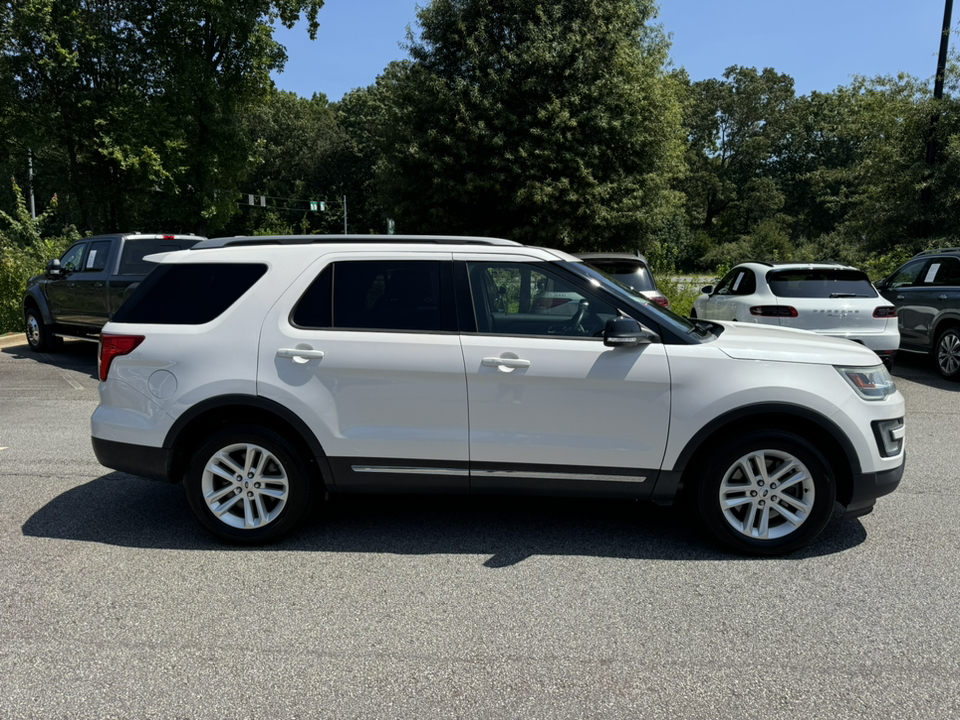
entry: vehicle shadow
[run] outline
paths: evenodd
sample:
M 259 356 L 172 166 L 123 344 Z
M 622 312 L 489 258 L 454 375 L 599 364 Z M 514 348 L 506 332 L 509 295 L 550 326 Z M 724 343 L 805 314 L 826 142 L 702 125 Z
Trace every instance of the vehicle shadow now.
M 956 393 L 960 391 L 960 382 L 943 378 L 935 367 L 934 362 L 929 356 L 913 353 L 899 352 L 891 373 L 895 379 L 901 378 L 932 388 Z
M 626 500 L 539 498 L 515 496 L 338 496 L 322 504 L 295 534 L 267 547 L 239 548 L 214 539 L 194 520 L 181 487 L 137 478 L 117 471 L 67 491 L 40 509 L 21 526 L 24 536 L 92 542 L 136 548 L 254 552 L 292 551 L 315 552 L 386 553 L 406 555 L 455 554 L 487 556 L 483 565 L 489 568 L 509 567 L 537 554 L 688 561 L 736 560 L 700 534 L 680 509 Z M 859 519 L 845 519 L 837 511 L 816 543 L 786 558 L 796 560 L 842 552 L 864 542 L 868 534 Z
M 76 371 L 89 374 L 91 378 L 97 379 L 97 363 L 98 345 L 92 342 L 79 340 L 65 340 L 61 348 L 55 352 L 36 352 L 30 349 L 24 340 L 23 344 L 9 345 L 0 348 L 0 354 L 8 355 L 15 359 L 22 360 L 32 360 L 38 363 L 52 365 L 62 369 Z

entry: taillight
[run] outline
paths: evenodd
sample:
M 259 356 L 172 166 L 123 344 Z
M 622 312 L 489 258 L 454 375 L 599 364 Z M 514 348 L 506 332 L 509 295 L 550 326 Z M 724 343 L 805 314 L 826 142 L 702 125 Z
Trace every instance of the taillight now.
M 788 306 L 766 305 L 764 306 L 755 306 L 750 308 L 751 315 L 769 317 L 798 317 L 798 312 L 794 307 Z
M 654 302 L 663 307 L 669 308 L 670 304 L 668 299 L 664 296 L 655 296 L 653 299 Z
M 897 311 L 895 307 L 891 306 L 883 306 L 875 308 L 873 315 L 874 318 L 893 318 L 897 316 Z
M 102 334 L 100 340 L 100 352 L 98 363 L 100 381 L 106 381 L 112 361 L 115 357 L 128 354 L 144 341 L 144 336 Z

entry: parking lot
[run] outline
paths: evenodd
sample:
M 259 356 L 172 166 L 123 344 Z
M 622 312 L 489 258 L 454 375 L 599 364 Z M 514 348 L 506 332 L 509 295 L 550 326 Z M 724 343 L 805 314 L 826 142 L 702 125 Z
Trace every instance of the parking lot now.
M 330 501 L 295 536 L 268 548 L 238 549 L 212 540 L 193 519 L 180 488 L 112 472 L 98 464 L 89 445 L 89 417 L 97 403 L 96 346 L 72 341 L 58 355 L 37 355 L 15 338 L 0 340 L 0 568 L 0 718 L 891 718 L 960 718 L 960 478 L 960 383 L 947 383 L 922 359 L 900 356 L 893 373 L 907 401 L 908 464 L 901 487 L 862 519 L 836 517 L 814 546 L 783 559 L 746 559 L 721 552 L 691 529 L 678 510 L 622 501 L 501 498 L 355 498 Z

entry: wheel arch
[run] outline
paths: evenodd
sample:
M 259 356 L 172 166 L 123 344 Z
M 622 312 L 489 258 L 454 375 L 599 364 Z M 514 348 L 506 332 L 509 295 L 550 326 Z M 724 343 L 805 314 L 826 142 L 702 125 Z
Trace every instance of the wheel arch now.
M 951 328 L 955 328 L 960 330 L 960 314 L 944 314 L 936 320 L 931 337 L 931 352 L 936 354 L 937 346 L 937 341 L 942 333 Z
M 179 417 L 167 434 L 163 445 L 169 452 L 169 477 L 176 482 L 181 480 L 194 454 L 212 434 L 228 427 L 253 424 L 262 426 L 281 434 L 303 459 L 309 469 L 313 471 L 321 482 L 328 486 L 333 486 L 331 467 L 322 447 L 314 434 L 300 418 L 280 404 L 262 397 L 243 395 L 229 395 L 209 399 L 198 404 Z
M 24 316 L 29 309 L 34 309 L 38 310 L 44 323 L 48 325 L 53 325 L 54 321 L 45 297 L 40 293 L 31 291 L 27 291 L 24 295 L 22 301 L 22 312 Z
M 861 473 L 862 468 L 856 450 L 844 432 L 830 419 L 805 407 L 774 403 L 739 408 L 716 418 L 698 431 L 686 445 L 680 454 L 672 472 L 664 473 L 666 480 L 675 483 L 674 493 L 682 491 L 684 484 L 690 482 L 700 461 L 718 444 L 743 435 L 752 430 L 783 430 L 810 441 L 824 457 L 833 473 L 837 488 L 837 501 L 846 506 L 851 501 L 853 490 L 853 478 Z M 657 495 L 663 494 L 658 486 Z

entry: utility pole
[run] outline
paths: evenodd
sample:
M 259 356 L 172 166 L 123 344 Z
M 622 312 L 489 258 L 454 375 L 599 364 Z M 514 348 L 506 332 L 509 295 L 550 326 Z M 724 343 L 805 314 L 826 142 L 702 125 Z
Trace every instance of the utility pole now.
M 28 149 L 28 186 L 31 217 L 34 221 L 36 218 L 35 201 L 33 183 L 33 179 L 34 175 L 33 170 L 32 153 L 32 149 Z
M 347 197 L 345 194 L 343 197 L 343 208 L 344 230 L 344 235 L 348 234 L 347 231 Z
M 927 147 L 926 162 L 928 166 L 933 166 L 936 160 L 937 146 L 935 132 L 940 116 L 939 101 L 942 99 L 945 79 L 946 66 L 947 62 L 953 0 L 945 0 L 945 7 L 934 90 L 935 109 L 931 119 L 931 124 Z
M 931 211 L 933 203 L 933 169 L 935 165 L 938 151 L 936 136 L 936 132 L 940 117 L 940 101 L 942 100 L 947 62 L 953 0 L 945 0 L 945 6 L 934 89 L 934 110 L 931 118 L 925 159 L 928 167 L 928 181 L 921 193 L 921 213 L 920 234 L 922 238 L 927 238 L 931 232 L 926 216 Z

